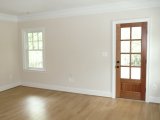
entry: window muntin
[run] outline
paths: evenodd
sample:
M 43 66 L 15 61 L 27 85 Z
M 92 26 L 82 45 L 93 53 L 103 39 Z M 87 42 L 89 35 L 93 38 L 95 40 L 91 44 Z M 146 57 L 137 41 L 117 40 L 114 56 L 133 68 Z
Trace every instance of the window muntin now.
M 25 45 L 24 44 L 25 48 L 25 55 L 24 53 L 25 57 L 24 57 L 25 59 L 25 69 L 30 70 L 38 70 L 43 71 L 45 70 L 44 63 L 44 34 L 43 30 L 37 30 L 31 31 L 33 30 L 27 30 L 29 31 L 25 31 L 25 43 L 24 41 Z

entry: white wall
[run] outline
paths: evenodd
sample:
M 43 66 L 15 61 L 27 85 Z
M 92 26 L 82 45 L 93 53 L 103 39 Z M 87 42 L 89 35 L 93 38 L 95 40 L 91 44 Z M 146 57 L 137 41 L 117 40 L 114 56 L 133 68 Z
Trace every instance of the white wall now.
M 19 57 L 20 59 L 19 55 L 18 30 L 18 24 L 17 22 L 13 22 L 5 21 L 0 20 L 0 91 L 14 86 L 18 84 L 20 80 L 20 72 Z
M 159 30 L 160 26 L 160 8 L 153 8 L 151 9 L 147 9 L 128 11 L 99 14 L 69 17 L 60 18 L 44 20 L 25 22 L 19 23 L 19 30 L 27 28 L 37 28 L 41 27 L 45 28 L 45 45 L 46 49 L 45 53 L 46 57 L 46 72 L 22 71 L 22 75 L 23 83 L 26 85 L 41 87 L 45 88 L 49 87 L 53 89 L 64 89 L 70 91 L 75 91 L 85 93 L 85 91 L 91 94 L 96 94 L 108 96 L 111 96 L 112 90 L 112 77 L 111 79 L 112 71 L 112 21 L 117 20 L 133 19 L 142 18 L 151 18 L 151 27 L 150 50 L 150 70 L 149 74 L 150 84 L 150 99 L 155 100 L 160 100 L 160 93 L 159 95 L 160 87 L 160 79 L 159 75 L 160 67 L 160 46 L 159 48 L 160 42 Z M 103 53 L 107 53 L 107 56 L 103 56 Z M 72 75 L 73 80 L 69 80 Z M 19 42 L 22 42 L 21 38 Z M 73 87 L 75 89 L 69 89 Z

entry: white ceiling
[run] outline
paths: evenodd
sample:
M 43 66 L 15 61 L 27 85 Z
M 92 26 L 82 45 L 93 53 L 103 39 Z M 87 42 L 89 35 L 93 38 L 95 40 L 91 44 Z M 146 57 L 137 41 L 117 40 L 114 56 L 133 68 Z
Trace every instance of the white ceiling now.
M 13 15 L 19 16 L 22 15 L 37 13 L 52 11 L 58 11 L 60 10 L 74 8 L 85 7 L 97 5 L 102 5 L 112 3 L 124 1 L 135 1 L 133 0 L 0 0 L 0 13 L 8 14 Z
M 160 0 L 0 0 L 0 20 L 17 21 L 28 21 L 33 20 L 46 19 L 53 18 L 70 16 L 81 15 L 93 14 L 110 12 L 119 11 L 123 11 L 148 8 L 159 7 L 160 7 Z

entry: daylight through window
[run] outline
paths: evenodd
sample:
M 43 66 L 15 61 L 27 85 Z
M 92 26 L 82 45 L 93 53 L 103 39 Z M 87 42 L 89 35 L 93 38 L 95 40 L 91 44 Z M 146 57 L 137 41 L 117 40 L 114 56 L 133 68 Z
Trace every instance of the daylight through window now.
M 44 52 L 43 54 L 44 48 L 43 31 L 29 31 L 25 32 L 25 67 L 26 69 L 37 70 L 44 70 L 44 54 L 43 56 Z

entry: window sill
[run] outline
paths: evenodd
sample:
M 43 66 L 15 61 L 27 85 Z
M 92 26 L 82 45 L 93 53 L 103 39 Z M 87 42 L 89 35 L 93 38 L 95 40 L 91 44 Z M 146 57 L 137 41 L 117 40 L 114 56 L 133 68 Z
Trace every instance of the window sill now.
M 25 68 L 22 70 L 32 72 L 46 72 L 46 69 L 41 69 L 29 68 Z

